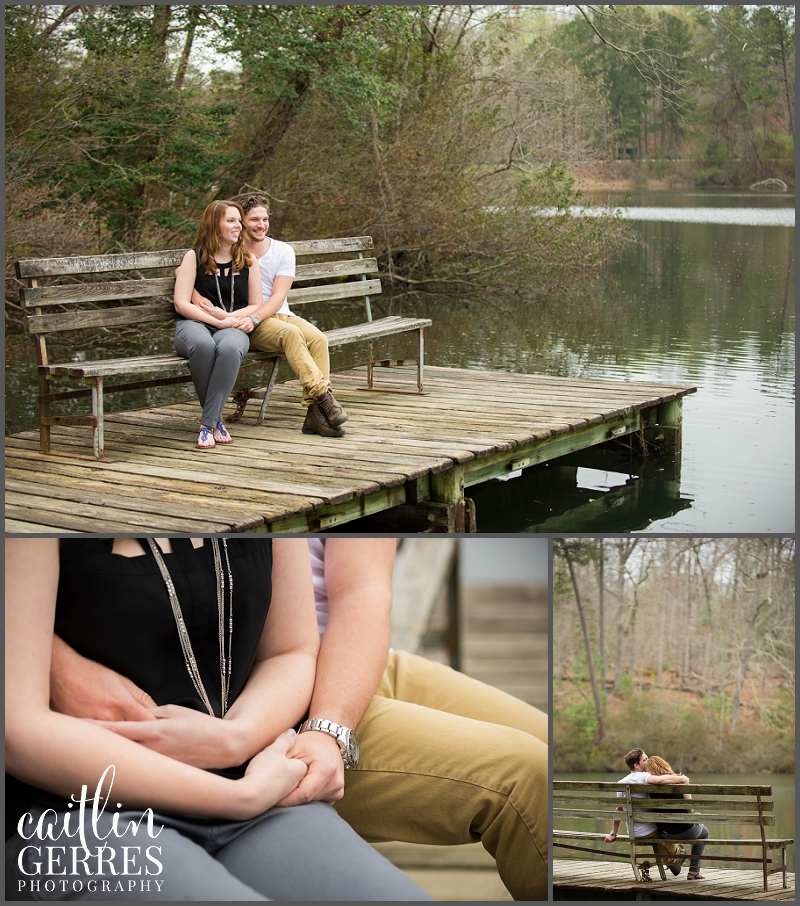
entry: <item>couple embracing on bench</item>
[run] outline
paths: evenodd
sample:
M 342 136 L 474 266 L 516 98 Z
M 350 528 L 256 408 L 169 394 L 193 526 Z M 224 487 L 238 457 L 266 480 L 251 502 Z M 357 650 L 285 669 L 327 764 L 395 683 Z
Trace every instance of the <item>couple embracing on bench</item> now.
M 624 757 L 630 773 L 620 783 L 656 785 L 648 787 L 647 793 L 631 792 L 631 797 L 639 798 L 666 798 L 691 800 L 691 794 L 666 789 L 667 785 L 689 784 L 689 777 L 675 772 L 666 760 L 657 756 L 647 756 L 642 748 L 634 748 Z M 632 832 L 637 842 L 656 838 L 662 841 L 657 844 L 659 852 L 667 855 L 664 861 L 674 875 L 679 875 L 685 858 L 685 850 L 681 844 L 673 841 L 703 840 L 708 838 L 708 830 L 703 824 L 669 821 L 653 823 L 636 821 Z M 700 874 L 700 859 L 705 847 L 702 843 L 693 843 L 691 849 L 691 859 L 687 880 L 703 880 L 704 876 Z M 607 843 L 615 842 L 621 821 L 614 821 L 612 831 L 604 838 Z M 681 811 L 663 810 L 667 817 L 678 816 Z M 617 793 L 617 797 L 623 797 L 624 793 Z M 689 814 L 692 809 L 688 808 L 684 811 Z
M 176 272 L 174 304 L 180 318 L 175 335 L 175 352 L 189 360 L 190 371 L 203 409 L 197 446 L 204 450 L 233 441 L 222 420 L 222 410 L 235 384 L 241 362 L 250 349 L 284 355 L 302 385 L 306 416 L 302 427 L 303 433 L 339 438 L 346 433 L 342 426 L 349 416 L 331 393 L 329 352 L 326 336 L 311 323 L 291 312 L 286 299 L 295 275 L 295 252 L 289 244 L 268 237 L 270 204 L 265 196 L 251 195 L 211 203 L 202 214 L 194 247 L 188 251 Z

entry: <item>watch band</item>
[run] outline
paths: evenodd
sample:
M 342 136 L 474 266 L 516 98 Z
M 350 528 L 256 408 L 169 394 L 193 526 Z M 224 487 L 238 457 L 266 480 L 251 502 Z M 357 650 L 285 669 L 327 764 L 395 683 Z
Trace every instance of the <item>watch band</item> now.
M 314 730 L 327 733 L 335 738 L 339 746 L 345 768 L 349 769 L 356 766 L 359 756 L 359 750 L 355 732 L 351 729 L 324 718 L 311 718 L 306 720 L 300 725 L 298 733 L 310 730 Z
M 256 328 L 261 323 L 261 319 L 256 316 L 256 315 L 253 314 L 249 315 L 249 316 L 253 323 Z

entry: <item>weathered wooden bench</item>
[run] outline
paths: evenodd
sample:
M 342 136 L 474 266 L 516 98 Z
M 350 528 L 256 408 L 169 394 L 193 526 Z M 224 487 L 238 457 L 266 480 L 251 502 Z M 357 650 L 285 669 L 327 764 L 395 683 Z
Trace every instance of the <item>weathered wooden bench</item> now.
M 92 427 L 94 457 L 104 458 L 104 397 L 107 393 L 135 390 L 191 381 L 187 361 L 173 352 L 86 361 L 51 362 L 46 338 L 69 331 L 110 331 L 122 327 L 177 319 L 172 302 L 174 271 L 187 250 L 174 250 L 63 258 L 21 259 L 16 262 L 17 277 L 28 284 L 19 295 L 28 312 L 27 329 L 36 342 L 39 388 L 38 396 L 41 451 L 50 453 L 52 425 L 84 425 Z M 367 389 L 374 389 L 374 340 L 408 331 L 418 332 L 417 392 L 423 393 L 424 328 L 432 324 L 430 319 L 393 316 L 372 320 L 370 297 L 382 292 L 376 258 L 363 255 L 374 247 L 371 236 L 291 242 L 299 262 L 289 301 L 293 307 L 314 302 L 337 303 L 364 300 L 366 321 L 325 331 L 330 347 L 364 341 L 367 345 Z M 261 424 L 277 375 L 281 356 L 250 352 L 239 373 L 272 365 L 256 424 Z M 54 415 L 50 409 L 53 402 L 91 396 L 91 415 Z M 59 379 L 90 385 L 81 389 L 53 392 L 52 382 Z M 110 385 L 105 380 L 158 373 L 159 377 Z
M 457 670 L 461 670 L 461 604 L 459 570 L 459 545 L 457 539 L 449 539 L 424 537 L 400 539 L 393 579 L 393 596 L 391 642 L 392 647 L 417 654 L 425 643 L 441 644 L 447 648 L 450 666 Z M 440 635 L 430 632 L 431 618 L 444 588 L 446 596 L 446 628 Z
M 653 823 L 671 821 L 712 825 L 758 826 L 761 835 L 755 839 L 723 839 L 711 837 L 702 842 L 707 846 L 751 846 L 760 848 L 761 856 L 709 855 L 707 848 L 701 861 L 760 863 L 762 867 L 764 891 L 768 890 L 769 875 L 782 872 L 785 889 L 787 868 L 786 849 L 793 839 L 768 839 L 764 827 L 774 826 L 773 803 L 766 798 L 772 795 L 770 786 L 686 784 L 665 786 L 581 781 L 554 781 L 553 786 L 553 847 L 596 854 L 608 859 L 629 860 L 637 881 L 643 880 L 639 869 L 651 858 L 651 848 L 662 880 L 666 879 L 662 862 L 655 845 L 657 838 L 637 839 L 621 834 L 603 849 L 596 848 L 611 828 L 611 822 L 620 820 L 632 827 L 634 820 Z M 556 829 L 557 821 L 577 819 L 604 823 L 603 832 Z M 646 791 L 692 793 L 692 800 L 638 798 L 630 794 Z M 772 850 L 781 851 L 777 866 Z M 688 854 L 692 841 L 678 841 L 684 843 Z M 670 812 L 682 812 L 672 819 Z M 684 815 L 686 807 L 694 811 Z

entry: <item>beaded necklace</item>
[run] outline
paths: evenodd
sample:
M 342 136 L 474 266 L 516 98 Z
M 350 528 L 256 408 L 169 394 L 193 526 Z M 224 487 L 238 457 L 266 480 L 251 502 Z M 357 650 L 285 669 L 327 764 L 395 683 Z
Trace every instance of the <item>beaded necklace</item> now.
M 222 539 L 227 575 L 228 599 L 228 631 L 227 652 L 225 642 L 225 595 L 226 577 L 222 568 L 222 558 L 218 539 L 212 538 L 211 543 L 213 553 L 216 581 L 220 662 L 221 706 L 221 718 L 227 713 L 232 663 L 233 606 L 233 581 L 226 539 Z M 154 539 L 148 538 L 148 542 L 164 581 L 176 624 L 187 670 L 194 686 L 210 715 L 216 716 L 203 684 L 185 624 L 173 581 L 168 570 L 160 549 Z

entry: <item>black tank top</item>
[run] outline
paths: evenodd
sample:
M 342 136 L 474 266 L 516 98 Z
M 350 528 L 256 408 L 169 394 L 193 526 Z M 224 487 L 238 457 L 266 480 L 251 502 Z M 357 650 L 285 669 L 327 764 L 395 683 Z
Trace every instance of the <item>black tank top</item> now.
M 76 538 L 61 540 L 59 578 L 54 631 L 82 655 L 123 674 L 149 694 L 158 705 L 176 704 L 207 711 L 189 678 L 165 584 L 147 541 L 140 540 L 144 555 L 129 558 L 112 553 L 113 540 Z M 206 692 L 217 716 L 220 712 L 218 609 L 213 551 L 209 538 L 197 549 L 188 538 L 173 538 L 174 553 L 163 556 L 174 585 Z M 229 705 L 238 697 L 251 670 L 271 601 L 272 539 L 227 539 L 233 581 L 233 654 Z M 65 801 L 6 776 L 6 833 L 14 833 L 17 821 L 35 799 L 63 809 Z M 215 772 L 228 777 L 242 777 L 246 765 Z M 224 553 L 221 549 L 223 569 L 227 576 Z
M 234 311 L 244 308 L 249 304 L 249 268 L 245 265 L 239 273 L 232 277 L 232 262 L 217 263 L 219 275 L 206 274 L 204 268 L 198 267 L 194 286 L 201 295 L 208 299 L 215 305 L 220 306 L 220 299 L 225 310 L 230 310 L 231 292 L 231 279 L 234 279 Z M 219 295 L 217 291 L 217 279 L 219 283 Z

